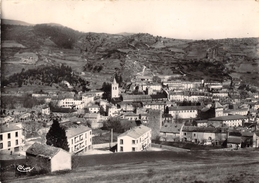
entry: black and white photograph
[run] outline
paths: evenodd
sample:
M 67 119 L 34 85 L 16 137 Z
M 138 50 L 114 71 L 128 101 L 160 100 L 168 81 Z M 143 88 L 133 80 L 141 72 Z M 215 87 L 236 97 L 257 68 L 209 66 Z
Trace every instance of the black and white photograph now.
M 1 0 L 1 73 L 0 146 L 0 183 L 181 183 L 259 183 L 259 1 L 254 0 L 94 0 Z

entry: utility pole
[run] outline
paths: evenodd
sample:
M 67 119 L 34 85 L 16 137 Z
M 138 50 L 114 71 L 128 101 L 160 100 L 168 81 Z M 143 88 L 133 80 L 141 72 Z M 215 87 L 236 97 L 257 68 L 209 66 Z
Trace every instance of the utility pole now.
M 113 141 L 113 129 L 111 129 L 111 135 L 110 144 L 110 148 L 111 148 Z

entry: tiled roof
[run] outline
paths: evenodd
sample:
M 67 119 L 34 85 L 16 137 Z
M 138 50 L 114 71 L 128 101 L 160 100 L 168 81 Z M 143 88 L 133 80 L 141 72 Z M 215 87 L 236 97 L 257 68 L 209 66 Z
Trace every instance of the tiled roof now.
M 197 120 L 196 123 L 207 123 L 209 121 L 207 120 Z
M 51 159 L 53 157 L 62 149 L 60 148 L 59 148 L 52 146 L 47 145 L 38 143 L 37 142 L 33 144 L 27 149 L 26 153 L 34 155 L 43 157 Z
M 89 108 L 99 108 L 99 106 L 97 105 L 91 105 L 93 106 L 89 106 Z
M 247 117 L 240 115 L 230 115 L 228 116 L 222 116 L 208 119 L 210 120 L 208 121 L 218 121 L 233 120 L 242 119 L 246 119 Z
M 206 132 L 215 133 L 219 133 L 223 130 L 220 128 L 209 127 L 205 127 L 189 126 L 184 126 L 182 130 L 182 131 L 189 132 Z
M 219 102 L 215 102 L 214 106 L 216 107 L 214 108 L 223 108 L 223 107 Z
M 227 113 L 232 112 L 241 112 L 242 110 L 242 112 L 250 110 L 248 108 L 244 108 L 242 109 L 229 109 L 225 111 L 223 111 Z
M 151 130 L 150 128 L 143 125 L 139 126 L 133 128 L 118 136 L 118 137 L 129 136 L 133 138 L 138 138 L 147 132 Z
M 129 95 L 123 94 L 122 97 L 123 95 L 123 99 L 151 99 L 151 96 L 149 95 Z
M 80 126 L 68 128 L 66 131 L 66 134 L 67 138 L 70 138 L 74 136 L 78 135 L 87 131 L 91 130 L 89 127 L 81 125 L 78 125 Z
M 175 133 L 179 134 L 180 132 L 180 130 L 183 124 L 169 123 L 171 124 L 167 124 L 161 127 L 160 132 L 171 133 Z
M 0 133 L 8 132 L 12 131 L 21 130 L 22 129 L 20 125 L 22 124 L 18 123 L 9 123 L 8 125 L 6 124 L 0 126 Z
M 84 116 L 85 118 L 90 117 L 97 117 L 101 114 L 99 113 L 86 113 Z
M 197 110 L 198 108 L 198 106 L 179 106 L 175 107 L 169 107 L 169 111 L 174 111 L 189 110 Z
M 248 131 L 243 131 L 245 132 L 241 132 L 242 136 L 245 137 L 249 137 L 253 136 L 253 133 Z

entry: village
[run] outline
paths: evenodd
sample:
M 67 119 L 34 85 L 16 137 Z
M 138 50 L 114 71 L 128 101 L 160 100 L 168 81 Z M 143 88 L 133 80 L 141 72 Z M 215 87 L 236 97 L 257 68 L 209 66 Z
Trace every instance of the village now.
M 242 96 L 240 79 L 233 77 L 222 82 L 201 80 L 190 81 L 186 80 L 184 73 L 178 73 L 171 75 L 162 75 L 155 74 L 144 66 L 142 72 L 136 74 L 127 85 L 122 86 L 114 77 L 112 82 L 105 84 L 106 86 L 98 90 L 83 91 L 75 92 L 71 91 L 72 86 L 66 81 L 62 81 L 61 85 L 68 88 L 67 92 L 49 93 L 42 90 L 37 92 L 30 93 L 30 97 L 44 102 L 24 111 L 1 109 L 1 123 L 0 146 L 2 160 L 25 159 L 28 164 L 35 168 L 35 161 L 40 169 L 39 162 L 46 166 L 44 159 L 51 159 L 50 172 L 73 168 L 71 157 L 88 155 L 145 151 L 161 151 L 165 150 L 176 151 L 197 149 L 201 150 L 248 151 L 259 147 L 259 133 L 257 129 L 259 121 L 258 115 L 259 103 L 258 93 L 249 92 L 249 97 Z M 69 150 L 46 145 L 46 135 L 56 119 L 65 130 Z M 61 164 L 59 158 L 63 159 Z

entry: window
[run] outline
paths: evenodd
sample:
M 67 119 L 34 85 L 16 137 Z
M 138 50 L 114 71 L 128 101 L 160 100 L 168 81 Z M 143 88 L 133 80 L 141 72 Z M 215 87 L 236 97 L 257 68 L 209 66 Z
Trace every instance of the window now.
M 18 140 L 16 140 L 16 145 L 18 145 Z
M 71 144 L 73 144 L 73 139 L 71 139 Z
M 87 133 L 85 133 L 85 138 L 87 138 Z
M 133 146 L 132 151 L 135 151 L 135 147 L 134 148 Z
M 11 137 L 11 134 L 9 132 L 8 134 L 8 139 L 12 138 Z
M 3 149 L 3 143 L 0 143 L 0 149 Z
M 8 147 L 11 147 L 11 141 L 8 141 Z
M 15 137 L 18 137 L 18 132 L 15 132 Z
M 123 147 L 121 145 L 120 150 L 122 153 L 123 151 Z
M 183 134 L 186 135 L 186 133 Z
M 2 142 L 3 138 L 2 133 L 0 136 L 0 139 Z
M 123 144 L 123 139 L 120 139 L 120 144 Z
M 135 144 L 135 140 L 132 140 L 132 144 Z
M 197 134 L 193 134 L 194 138 L 196 135 Z

